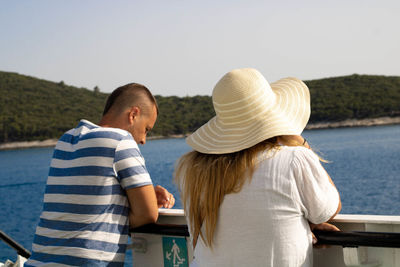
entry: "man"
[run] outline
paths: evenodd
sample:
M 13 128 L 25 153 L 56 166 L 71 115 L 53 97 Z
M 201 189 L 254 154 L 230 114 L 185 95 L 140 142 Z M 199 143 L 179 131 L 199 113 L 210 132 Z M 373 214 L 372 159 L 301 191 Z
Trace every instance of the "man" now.
M 117 88 L 108 98 L 101 121 L 96 125 L 86 120 L 81 120 L 77 127 L 66 132 L 57 143 L 51 164 L 45 192 L 43 209 L 32 246 L 33 253 L 26 266 L 46 265 L 103 266 L 123 266 L 129 231 L 129 227 L 135 227 L 156 221 L 158 217 L 158 207 L 172 208 L 175 201 L 173 195 L 160 186 L 153 187 L 152 182 L 137 144 L 145 144 L 147 133 L 153 128 L 158 114 L 158 110 L 155 98 L 145 86 L 133 83 Z

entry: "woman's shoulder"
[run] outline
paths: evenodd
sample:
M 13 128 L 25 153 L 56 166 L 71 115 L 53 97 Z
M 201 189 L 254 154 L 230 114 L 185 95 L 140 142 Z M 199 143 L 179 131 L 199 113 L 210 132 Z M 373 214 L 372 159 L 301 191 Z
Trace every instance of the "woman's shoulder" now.
M 289 146 L 281 145 L 283 146 L 279 146 L 276 150 L 276 151 L 277 152 L 275 153 L 285 155 L 283 154 L 295 156 L 298 155 L 315 155 L 315 153 L 310 149 L 303 146 Z
M 281 146 L 276 148 L 263 151 L 257 158 L 257 163 L 265 163 L 273 161 L 286 162 L 286 164 L 292 165 L 293 162 L 298 163 L 306 161 L 318 162 L 319 160 L 318 156 L 310 149 L 305 147 L 299 146 Z
M 290 159 L 291 164 L 290 165 L 298 167 L 307 165 L 308 166 L 315 166 L 320 165 L 320 157 L 311 149 L 301 146 L 285 146 L 283 147 L 282 147 L 281 151 L 287 155 Z
M 318 157 L 311 149 L 301 146 L 281 146 L 276 150 L 276 154 L 280 157 L 284 157 L 289 158 L 293 161 L 300 160 L 298 161 L 307 160 L 317 160 L 318 162 Z

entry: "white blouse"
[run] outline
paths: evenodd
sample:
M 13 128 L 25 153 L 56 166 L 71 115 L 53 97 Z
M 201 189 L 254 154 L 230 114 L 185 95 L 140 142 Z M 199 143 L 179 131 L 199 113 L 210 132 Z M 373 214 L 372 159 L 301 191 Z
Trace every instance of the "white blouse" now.
M 194 252 L 194 259 L 191 266 L 276 266 L 283 267 L 312 266 L 312 237 L 308 221 L 317 224 L 327 221 L 337 210 L 339 203 L 339 196 L 337 190 L 329 181 L 328 175 L 321 165 L 317 156 L 310 150 L 303 147 L 292 147 L 282 146 L 276 153 L 268 152 L 259 155 L 259 164 L 254 173 L 250 183 L 246 183 L 239 193 L 226 195 L 221 205 L 212 249 L 206 246 L 200 236 Z

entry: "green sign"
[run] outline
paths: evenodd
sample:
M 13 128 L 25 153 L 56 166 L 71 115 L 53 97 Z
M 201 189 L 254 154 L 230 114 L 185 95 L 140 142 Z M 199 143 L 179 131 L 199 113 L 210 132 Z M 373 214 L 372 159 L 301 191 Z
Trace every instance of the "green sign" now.
M 163 249 L 164 267 L 187 267 L 189 266 L 188 259 L 188 253 L 187 249 L 186 238 L 176 237 L 163 237 Z

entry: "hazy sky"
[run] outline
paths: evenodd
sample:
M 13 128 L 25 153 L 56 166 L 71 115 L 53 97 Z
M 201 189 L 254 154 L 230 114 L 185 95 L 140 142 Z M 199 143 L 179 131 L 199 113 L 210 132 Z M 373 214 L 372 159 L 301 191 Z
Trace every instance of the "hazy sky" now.
M 183 96 L 188 95 L 210 95 L 215 84 L 224 74 L 234 68 L 253 67 L 261 71 L 270 83 L 285 76 L 294 76 L 304 80 L 353 74 L 400 75 L 400 0 L 350 0 L 320 1 L 282 0 L 269 1 L 233 0 L 214 1 L 166 0 L 155 1 L 51 0 L 0 0 L 0 70 L 16 72 L 44 79 L 92 89 L 97 85 L 104 92 L 109 92 L 121 85 L 131 82 L 138 82 L 147 85 L 154 94 Z

